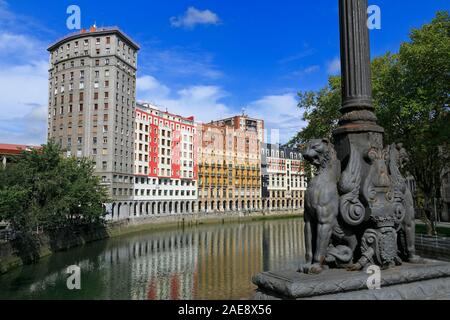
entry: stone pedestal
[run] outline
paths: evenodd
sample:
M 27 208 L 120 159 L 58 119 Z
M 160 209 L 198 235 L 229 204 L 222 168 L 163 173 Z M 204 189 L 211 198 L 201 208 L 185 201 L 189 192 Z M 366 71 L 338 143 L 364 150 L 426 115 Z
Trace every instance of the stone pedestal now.
M 370 274 L 362 271 L 356 272 L 351 272 L 341 269 L 329 269 L 318 275 L 310 275 L 292 271 L 265 272 L 257 275 L 253 278 L 253 282 L 258 288 L 254 296 L 254 300 L 278 300 L 282 299 L 295 300 L 420 300 L 441 299 L 450 300 L 450 263 L 432 260 L 425 260 L 421 264 L 407 264 L 381 271 L 381 289 L 375 290 L 368 290 L 367 283 Z

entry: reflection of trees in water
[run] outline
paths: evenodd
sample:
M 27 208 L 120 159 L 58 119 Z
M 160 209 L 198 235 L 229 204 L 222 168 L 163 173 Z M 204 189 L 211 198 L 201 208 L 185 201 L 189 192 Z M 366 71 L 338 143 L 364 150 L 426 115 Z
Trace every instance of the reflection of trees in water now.
M 63 260 L 72 264 L 82 263 L 82 291 L 77 297 L 103 299 L 234 299 L 249 298 L 254 288 L 251 282 L 252 276 L 264 270 L 295 268 L 303 256 L 304 249 L 303 236 L 303 223 L 300 218 L 249 223 L 208 226 L 191 229 L 164 231 L 108 240 L 107 246 L 101 246 L 102 250 L 94 250 L 89 246 L 77 249 L 75 257 L 68 252 L 56 260 L 58 268 L 51 266 L 40 269 L 47 269 L 47 273 L 39 275 L 28 288 L 34 290 L 34 296 L 44 297 L 53 295 L 54 283 L 60 281 L 57 288 L 64 291 L 68 298 L 73 298 L 64 287 L 67 276 L 65 272 L 68 265 Z M 34 268 L 39 269 L 38 264 Z

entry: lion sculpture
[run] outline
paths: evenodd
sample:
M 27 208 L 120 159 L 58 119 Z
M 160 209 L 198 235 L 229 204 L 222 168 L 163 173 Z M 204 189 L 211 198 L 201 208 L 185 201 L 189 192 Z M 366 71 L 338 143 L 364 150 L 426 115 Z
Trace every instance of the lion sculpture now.
M 305 160 L 311 163 L 316 169 L 316 174 L 309 183 L 305 198 L 305 211 L 304 215 L 305 225 L 305 238 L 306 260 L 307 264 L 302 272 L 315 273 L 319 273 L 325 268 L 330 243 L 333 231 L 337 225 L 337 219 L 339 212 L 339 197 L 337 185 L 340 175 L 340 163 L 337 159 L 336 153 L 332 144 L 326 139 L 316 139 L 309 142 L 302 154 Z

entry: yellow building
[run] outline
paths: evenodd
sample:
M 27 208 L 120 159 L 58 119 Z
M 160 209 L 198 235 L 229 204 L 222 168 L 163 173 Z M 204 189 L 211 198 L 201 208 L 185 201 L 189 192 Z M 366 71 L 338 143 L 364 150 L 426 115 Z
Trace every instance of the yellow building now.
M 200 212 L 248 211 L 252 211 L 261 209 L 260 149 L 263 133 L 263 121 L 249 118 L 245 115 L 206 124 L 197 124 L 197 131 L 199 144 L 198 151 L 198 164 L 199 168 L 198 175 L 198 207 Z

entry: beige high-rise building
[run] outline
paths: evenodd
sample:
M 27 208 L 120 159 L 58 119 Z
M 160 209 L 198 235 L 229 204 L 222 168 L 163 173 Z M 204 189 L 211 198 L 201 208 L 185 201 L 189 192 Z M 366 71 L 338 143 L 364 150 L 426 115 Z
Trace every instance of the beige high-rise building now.
M 48 137 L 61 145 L 67 156 L 82 157 L 89 157 L 95 162 L 97 174 L 112 196 L 112 190 L 115 189 L 114 200 L 132 200 L 133 192 L 134 158 L 133 154 L 134 142 L 134 112 L 136 92 L 137 53 L 140 47 L 117 27 L 105 28 L 98 28 L 94 27 L 64 37 L 48 47 L 50 54 L 49 83 L 48 129 Z

